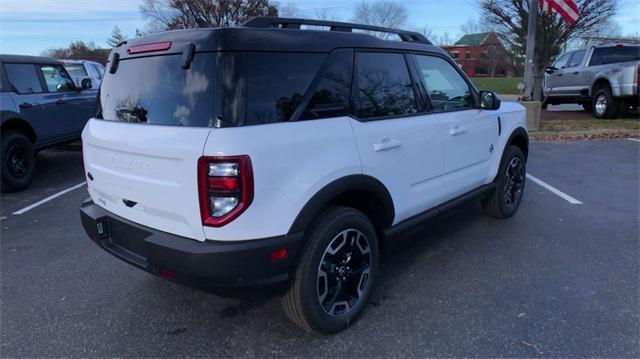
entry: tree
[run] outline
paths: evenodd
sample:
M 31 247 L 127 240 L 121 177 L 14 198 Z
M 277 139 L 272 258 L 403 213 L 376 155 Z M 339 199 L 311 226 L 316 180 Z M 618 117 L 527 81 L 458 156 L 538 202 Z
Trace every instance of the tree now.
M 112 31 L 111 34 L 110 39 L 109 37 L 106 41 L 111 47 L 115 47 L 116 46 L 127 39 L 127 36 L 123 33 L 121 31 L 118 26 L 115 26 Z
M 536 35 L 536 43 L 534 61 L 534 98 L 540 99 L 544 69 L 550 63 L 552 58 L 558 55 L 566 43 L 580 37 L 593 35 L 616 14 L 617 0 L 577 0 L 580 11 L 580 17 L 576 24 L 570 25 L 556 13 L 543 12 L 538 8 L 538 21 Z M 494 27 L 502 39 L 516 56 L 521 56 L 525 54 L 529 5 L 528 0 L 482 0 L 480 4 L 483 16 L 490 25 Z
M 462 34 L 468 34 L 488 32 L 491 31 L 488 25 L 480 22 L 472 18 L 469 18 L 461 27 Z
M 356 5 L 354 13 L 353 22 L 361 23 L 370 25 L 393 28 L 399 28 L 405 26 L 408 18 L 408 14 L 405 6 L 397 2 L 382 0 L 384 1 L 368 2 L 361 2 Z M 386 39 L 390 35 L 385 33 L 383 34 L 375 34 L 381 38 Z
M 181 29 L 210 26 L 215 27 L 227 27 L 236 25 L 253 16 L 278 16 L 277 6 L 269 0 L 144 0 L 140 8 L 143 16 L 152 21 L 152 25 L 160 25 L 167 29 Z
M 111 49 L 103 49 L 99 48 L 92 42 L 86 43 L 82 41 L 76 41 L 70 43 L 69 47 L 59 48 L 52 48 L 44 51 L 41 55 L 61 59 L 78 59 L 95 61 L 105 65 Z
M 439 35 L 434 35 L 432 40 L 431 38 L 431 40 L 434 44 L 441 47 L 444 46 L 448 46 L 453 45 L 454 41 L 448 32 L 445 32 Z

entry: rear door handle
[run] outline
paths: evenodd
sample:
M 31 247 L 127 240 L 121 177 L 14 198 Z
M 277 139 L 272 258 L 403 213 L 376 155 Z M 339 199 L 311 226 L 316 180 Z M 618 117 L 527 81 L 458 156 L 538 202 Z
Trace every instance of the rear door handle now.
M 377 152 L 391 149 L 396 148 L 401 146 L 401 142 L 397 141 L 398 140 L 390 139 L 386 138 L 381 141 L 381 143 L 377 143 L 373 145 L 373 148 L 375 152 Z
M 449 133 L 452 136 L 454 136 L 465 133 L 466 131 L 466 129 L 460 126 L 455 126 L 452 128 L 450 128 Z
M 60 99 L 55 102 L 57 105 L 61 105 L 66 104 L 66 101 L 62 99 Z
M 25 102 L 21 104 L 18 106 L 22 109 L 27 109 L 32 107 L 32 104 L 30 103 Z

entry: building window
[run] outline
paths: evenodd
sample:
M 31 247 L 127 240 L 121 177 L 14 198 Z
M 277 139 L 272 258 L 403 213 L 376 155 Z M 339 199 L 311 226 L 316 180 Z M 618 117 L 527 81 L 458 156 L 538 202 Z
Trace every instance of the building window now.
M 453 59 L 459 59 L 459 52 L 455 51 L 451 51 L 450 54 Z
M 470 59 L 472 58 L 470 50 L 469 52 L 468 50 L 465 54 L 465 59 L 469 60 Z

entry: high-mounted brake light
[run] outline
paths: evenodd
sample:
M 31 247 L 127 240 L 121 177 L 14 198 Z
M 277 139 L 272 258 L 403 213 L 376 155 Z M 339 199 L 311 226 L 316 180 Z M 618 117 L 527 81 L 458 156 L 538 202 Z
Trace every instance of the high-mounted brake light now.
M 136 54 L 148 52 L 161 51 L 165 51 L 171 48 L 172 42 L 168 41 L 166 42 L 162 42 L 152 43 L 134 46 L 128 48 L 127 50 L 128 54 Z
M 198 162 L 198 180 L 200 208 L 203 226 L 221 227 L 237 218 L 251 203 L 253 199 L 253 175 L 251 162 L 249 156 L 238 156 L 220 157 L 202 156 Z

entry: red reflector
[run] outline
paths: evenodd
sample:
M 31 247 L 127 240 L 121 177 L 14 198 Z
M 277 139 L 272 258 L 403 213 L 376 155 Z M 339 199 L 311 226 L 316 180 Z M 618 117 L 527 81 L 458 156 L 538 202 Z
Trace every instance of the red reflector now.
M 216 192 L 225 192 L 238 191 L 239 187 L 237 179 L 232 177 L 208 177 L 208 183 L 209 189 L 210 189 Z
M 286 248 L 280 248 L 282 249 L 275 250 L 268 254 L 268 260 L 271 261 L 276 261 L 286 259 L 288 255 L 288 249 Z
M 172 42 L 168 41 L 166 42 L 162 42 L 146 44 L 131 47 L 126 50 L 130 54 L 135 54 L 148 52 L 159 51 L 163 51 L 167 50 L 171 48 Z
M 159 275 L 164 278 L 169 279 L 175 279 L 176 275 L 176 273 L 164 269 L 160 269 L 159 271 Z

